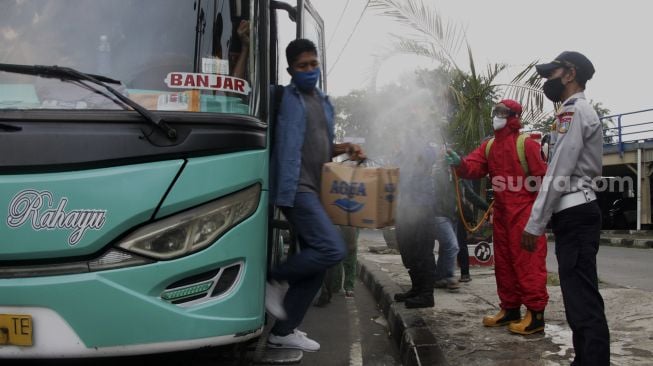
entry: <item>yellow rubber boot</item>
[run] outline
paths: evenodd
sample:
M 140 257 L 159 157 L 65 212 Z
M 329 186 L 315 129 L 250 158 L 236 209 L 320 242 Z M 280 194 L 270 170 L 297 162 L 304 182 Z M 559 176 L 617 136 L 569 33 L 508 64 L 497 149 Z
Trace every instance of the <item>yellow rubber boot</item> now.
M 520 322 L 510 324 L 508 329 L 514 333 L 525 335 L 533 334 L 539 332 L 543 332 L 545 324 L 543 315 L 545 311 L 540 311 L 538 312 L 527 309 L 526 315 L 524 317 Z
M 507 325 L 514 322 L 520 322 L 521 316 L 519 308 L 515 309 L 501 309 L 496 315 L 490 316 L 485 316 L 483 319 L 483 325 L 487 327 L 495 327 Z

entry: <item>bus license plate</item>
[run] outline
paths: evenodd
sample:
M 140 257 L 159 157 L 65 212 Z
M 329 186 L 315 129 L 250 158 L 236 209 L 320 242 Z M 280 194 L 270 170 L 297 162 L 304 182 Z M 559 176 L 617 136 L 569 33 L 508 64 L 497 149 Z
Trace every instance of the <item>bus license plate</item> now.
M 31 346 L 33 345 L 33 337 L 32 318 L 30 315 L 12 314 L 0 314 L 0 345 Z

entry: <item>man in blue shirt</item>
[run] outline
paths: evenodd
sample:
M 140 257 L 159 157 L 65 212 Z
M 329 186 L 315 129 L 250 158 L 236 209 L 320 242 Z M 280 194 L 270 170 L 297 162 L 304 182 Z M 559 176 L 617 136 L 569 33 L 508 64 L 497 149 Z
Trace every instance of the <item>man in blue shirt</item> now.
M 319 195 L 322 165 L 338 155 L 348 153 L 353 161 L 365 157 L 359 146 L 347 143 L 334 145 L 334 109 L 327 97 L 316 86 L 320 76 L 320 67 L 315 45 L 308 39 L 298 39 L 291 42 L 285 50 L 292 82 L 284 88 L 277 117 L 272 148 L 270 186 L 271 202 L 280 208 L 296 233 L 301 250 L 279 266 L 272 269 L 266 291 L 266 307 L 277 319 L 268 339 L 268 346 L 276 348 L 294 348 L 312 352 L 320 350 L 319 343 L 307 337 L 305 333 L 297 330 L 321 285 L 327 269 L 343 260 L 348 253 L 342 236 L 332 223 L 321 203 Z M 288 290 L 284 295 L 282 290 L 284 281 L 288 283 Z

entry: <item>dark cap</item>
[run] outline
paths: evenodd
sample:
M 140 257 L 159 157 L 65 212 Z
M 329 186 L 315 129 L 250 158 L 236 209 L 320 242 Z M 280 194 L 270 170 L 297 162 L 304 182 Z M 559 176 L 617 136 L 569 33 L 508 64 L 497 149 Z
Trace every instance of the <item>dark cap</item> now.
M 536 65 L 536 70 L 540 76 L 545 78 L 549 77 L 554 70 L 561 67 L 568 67 L 570 63 L 576 70 L 577 77 L 583 82 L 591 79 L 595 71 L 594 66 L 588 58 L 579 52 L 571 51 L 565 51 L 556 57 L 553 61 L 549 63 Z

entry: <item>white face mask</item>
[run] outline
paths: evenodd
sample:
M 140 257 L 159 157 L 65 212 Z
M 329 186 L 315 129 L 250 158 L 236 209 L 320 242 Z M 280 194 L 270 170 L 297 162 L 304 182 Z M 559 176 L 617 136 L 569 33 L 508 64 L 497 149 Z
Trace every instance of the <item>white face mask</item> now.
M 504 128 L 507 122 L 507 119 L 505 118 L 501 118 L 497 116 L 496 115 L 493 119 L 493 126 L 494 130 L 498 130 Z

